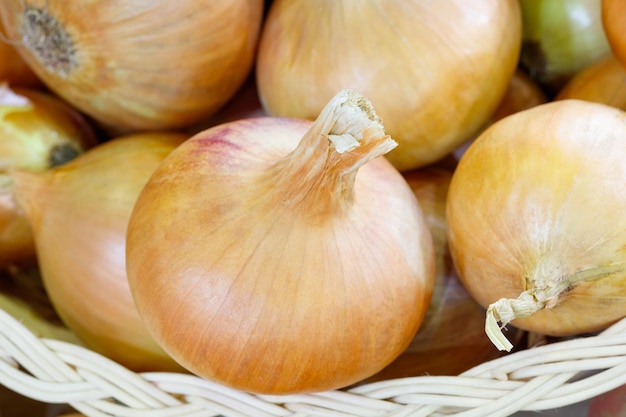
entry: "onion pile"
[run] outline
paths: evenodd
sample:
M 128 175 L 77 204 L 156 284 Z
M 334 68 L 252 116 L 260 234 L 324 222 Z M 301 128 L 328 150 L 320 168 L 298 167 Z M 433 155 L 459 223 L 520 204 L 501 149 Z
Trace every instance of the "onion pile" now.
M 66 164 L 50 170 L 35 172 L 12 170 L 9 175 L 14 182 L 14 196 L 32 228 L 36 246 L 37 258 L 43 282 L 51 301 L 62 320 L 90 348 L 136 371 L 182 370 L 148 334 L 134 306 L 125 271 L 125 241 L 127 224 L 137 196 L 153 171 L 166 155 L 188 137 L 183 134 L 156 132 L 134 134 L 116 138 L 93 148 Z
M 236 390 L 270 396 L 336 390 L 370 382 L 423 375 L 456 375 L 512 351 L 601 330 L 626 316 L 626 27 L 626 3 L 618 0 L 569 0 L 562 2 L 527 0 L 388 0 L 379 2 L 347 0 L 178 0 L 0 0 L 0 306 L 40 335 L 74 341 L 136 372 L 187 372 Z M 24 286 L 28 306 L 4 296 L 14 277 L 39 287 Z M 52 327 L 29 308 L 43 298 L 55 316 Z
M 625 292 L 626 284 L 626 166 L 626 113 L 607 105 L 577 100 L 563 100 L 540 105 L 501 120 L 490 127 L 467 149 L 454 173 L 448 194 L 447 211 L 449 242 L 454 263 L 462 281 L 472 296 L 487 310 L 486 331 L 498 348 L 508 350 L 512 347 L 499 328 L 509 323 L 518 328 L 553 336 L 574 335 L 601 329 L 626 316 Z
M 23 59 L 47 86 L 74 106 L 114 132 L 171 129 L 185 126 L 206 117 L 215 112 L 231 98 L 244 82 L 252 68 L 263 12 L 263 0 L 223 0 L 206 3 L 193 0 L 156 1 L 99 0 L 86 3 L 80 0 L 55 1 L 41 0 L 5 0 L 0 3 L 0 13 L 8 38 L 21 41 L 15 45 Z
M 479 130 L 487 121 L 499 103 L 518 62 L 521 40 L 521 18 L 517 0 L 436 1 L 426 0 L 371 2 L 356 2 L 351 0 L 299 1 L 275 0 L 272 4 L 262 32 L 257 59 L 256 74 L 260 98 L 267 113 L 272 115 L 314 119 L 332 96 L 342 88 L 352 88 L 370 99 L 385 123 L 386 130 L 399 144 L 398 148 L 385 155 L 399 170 L 408 171 L 441 159 Z M 319 19 L 321 10 L 329 18 Z
M 427 309 L 434 284 L 435 262 L 432 239 L 416 198 L 400 173 L 382 156 L 397 144 L 389 137 L 370 103 L 362 95 L 344 89 L 330 101 L 315 121 L 271 117 L 244 119 L 205 130 L 189 139 L 170 154 L 151 177 L 138 198 L 129 223 L 127 239 L 127 269 L 130 286 L 138 310 L 152 335 L 174 359 L 196 374 L 241 390 L 277 394 L 327 390 L 347 386 L 380 371 L 405 349 L 417 331 Z

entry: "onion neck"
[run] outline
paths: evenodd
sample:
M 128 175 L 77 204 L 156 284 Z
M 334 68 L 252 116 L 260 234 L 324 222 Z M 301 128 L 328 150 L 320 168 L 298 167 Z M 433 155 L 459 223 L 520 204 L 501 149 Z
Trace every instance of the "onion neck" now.
M 502 330 L 506 325 L 515 319 L 526 318 L 545 308 L 552 308 L 559 303 L 561 295 L 567 292 L 576 285 L 582 282 L 591 281 L 622 273 L 626 270 L 626 265 L 620 263 L 579 271 L 573 274 L 553 282 L 537 283 L 527 290 L 523 292 L 515 299 L 502 298 L 488 306 L 485 326 L 485 330 L 492 343 L 500 350 L 510 351 L 513 346 L 505 337 Z
M 358 169 L 366 163 L 392 150 L 398 145 L 390 136 L 385 134 L 381 119 L 376 114 L 370 102 L 363 96 L 351 90 L 341 90 L 322 110 L 293 152 L 273 166 L 270 170 L 268 180 L 276 191 L 282 205 L 297 208 L 306 207 L 306 212 L 315 214 L 327 213 L 340 208 L 347 202 L 352 202 L 355 180 Z

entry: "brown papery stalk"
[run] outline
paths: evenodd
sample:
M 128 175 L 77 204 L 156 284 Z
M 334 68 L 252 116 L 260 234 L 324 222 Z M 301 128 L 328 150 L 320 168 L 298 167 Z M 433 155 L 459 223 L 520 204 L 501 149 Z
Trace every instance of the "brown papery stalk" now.
M 274 183 L 282 190 L 275 194 L 283 199 L 283 205 L 297 205 L 304 204 L 308 207 L 318 207 L 319 211 L 325 213 L 352 200 L 355 180 L 358 169 L 369 161 L 385 154 L 396 147 L 398 143 L 385 133 L 381 118 L 376 113 L 369 100 L 352 90 L 345 89 L 333 97 L 290 155 L 276 163 L 267 173 L 267 181 Z M 293 184 L 303 184 L 307 188 L 297 187 Z

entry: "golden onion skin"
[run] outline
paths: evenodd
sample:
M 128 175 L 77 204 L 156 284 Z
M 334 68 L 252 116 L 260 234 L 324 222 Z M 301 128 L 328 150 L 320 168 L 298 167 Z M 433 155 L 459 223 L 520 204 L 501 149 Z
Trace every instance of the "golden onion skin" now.
M 540 105 L 505 118 L 488 128 L 468 149 L 461 159 L 452 179 L 448 195 L 447 210 L 449 241 L 455 266 L 464 284 L 476 300 L 485 308 L 502 299 L 514 300 L 524 291 L 540 301 L 538 311 L 528 317 L 514 319 L 511 323 L 518 328 L 553 336 L 573 335 L 598 330 L 625 316 L 624 289 L 626 285 L 626 182 L 626 113 L 605 105 L 577 100 L 563 100 Z

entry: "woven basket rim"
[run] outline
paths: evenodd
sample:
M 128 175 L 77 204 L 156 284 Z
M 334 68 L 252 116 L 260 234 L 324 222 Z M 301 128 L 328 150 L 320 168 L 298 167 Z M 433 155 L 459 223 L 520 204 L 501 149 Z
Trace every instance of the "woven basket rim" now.
M 68 342 L 37 337 L 6 311 L 0 309 L 0 383 L 11 390 L 37 401 L 66 404 L 88 417 L 121 416 L 171 417 L 210 416 L 237 417 L 247 416 L 262 417 L 280 416 L 385 417 L 413 416 L 506 417 L 520 411 L 539 411 L 563 407 L 587 400 L 626 384 L 626 317 L 600 333 L 521 350 L 481 364 L 457 376 L 418 376 L 373 382 L 346 389 L 308 394 L 286 395 L 262 395 L 238 391 L 190 374 L 159 372 L 136 373 L 109 359 L 84 347 Z

